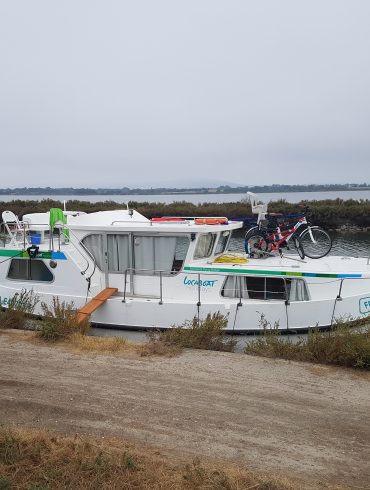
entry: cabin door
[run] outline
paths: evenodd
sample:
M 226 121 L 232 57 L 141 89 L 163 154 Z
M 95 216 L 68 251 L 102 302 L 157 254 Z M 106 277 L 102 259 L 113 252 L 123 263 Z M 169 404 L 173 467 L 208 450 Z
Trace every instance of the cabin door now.
M 163 277 L 168 276 L 172 270 L 175 256 L 177 239 L 176 236 L 152 236 L 135 234 L 132 239 L 134 272 L 132 284 L 133 288 L 132 292 L 134 295 L 153 298 L 161 298 L 163 282 Z
M 124 292 L 129 293 L 132 291 L 132 284 L 131 243 L 131 235 L 128 233 L 117 233 L 113 234 L 106 234 L 104 242 L 104 251 L 106 266 L 106 287 L 116 287 L 120 293 Z

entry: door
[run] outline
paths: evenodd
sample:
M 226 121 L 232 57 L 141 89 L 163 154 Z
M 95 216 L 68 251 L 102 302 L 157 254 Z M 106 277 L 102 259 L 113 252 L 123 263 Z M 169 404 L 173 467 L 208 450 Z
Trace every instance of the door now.
M 131 237 L 129 233 L 117 233 L 113 234 L 105 234 L 103 242 L 103 246 L 105 259 L 106 275 L 106 287 L 117 287 L 120 292 L 130 293 L 132 290 L 132 277 L 131 250 Z

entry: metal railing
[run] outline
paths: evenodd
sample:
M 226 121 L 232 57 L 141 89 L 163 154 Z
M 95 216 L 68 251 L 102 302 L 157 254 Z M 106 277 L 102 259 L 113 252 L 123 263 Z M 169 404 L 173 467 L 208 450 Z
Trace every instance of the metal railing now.
M 309 302 L 311 298 L 299 300 L 290 298 L 290 291 L 287 284 L 289 280 L 303 280 L 295 277 L 290 278 L 283 277 L 275 279 L 281 279 L 284 284 L 284 289 L 271 291 L 266 289 L 266 282 L 264 289 L 252 289 L 248 288 L 243 285 L 243 277 L 251 277 L 247 276 L 241 275 L 237 277 L 234 288 L 229 288 L 230 292 L 234 291 L 235 295 L 222 295 L 222 291 L 226 291 L 224 280 L 218 291 L 223 299 L 238 300 L 235 304 L 237 308 L 241 307 L 250 300 L 258 300 L 262 301 L 277 300 L 284 302 L 286 308 L 287 320 L 287 328 L 289 328 L 289 320 L 288 309 L 291 302 L 301 301 Z M 125 303 L 127 299 L 128 293 L 127 289 L 128 275 L 132 278 L 136 273 L 145 273 L 159 277 L 159 288 L 157 298 L 160 305 L 164 305 L 164 294 L 163 275 L 170 275 L 171 271 L 161 270 L 127 268 L 124 272 L 124 289 L 122 302 Z M 192 285 L 197 286 L 194 304 L 199 308 L 202 304 L 202 287 L 207 277 L 213 276 L 220 277 L 225 280 L 230 274 L 203 274 L 195 272 L 187 271 L 179 273 L 180 275 L 195 276 L 197 281 Z M 333 300 L 334 302 L 331 318 L 331 325 L 335 322 L 335 311 L 337 302 L 342 301 L 342 292 L 344 283 L 349 281 L 358 280 L 370 280 L 370 277 L 338 278 L 333 281 L 340 283 L 334 298 L 325 298 L 329 301 Z M 135 297 L 145 297 L 145 294 L 136 294 L 132 283 L 131 295 Z M 248 297 L 243 296 L 247 292 Z M 218 302 L 216 296 L 214 301 Z M 260 294 L 260 297 L 255 296 Z
M 130 278 L 138 272 L 145 272 L 150 274 L 150 276 L 158 276 L 159 274 L 159 304 L 163 304 L 163 274 L 170 274 L 171 271 L 146 269 L 127 268 L 124 272 L 124 289 L 122 302 L 126 302 L 127 288 L 127 277 L 128 273 L 132 273 L 131 274 Z
M 277 299 L 285 301 L 289 304 L 287 281 L 285 277 L 280 278 L 284 284 L 284 291 L 272 291 L 266 289 L 266 281 L 263 289 L 254 289 L 243 287 L 242 282 L 244 275 L 237 276 L 237 283 L 234 288 L 225 288 L 225 284 L 220 289 L 220 293 L 223 291 L 235 291 L 235 295 L 222 295 L 222 297 L 232 299 L 239 299 L 238 306 L 242 306 L 245 299 L 259 299 L 263 300 L 274 299 L 274 294 Z M 143 277 L 146 273 L 148 277 L 159 276 L 159 294 L 154 296 L 159 298 L 159 304 L 163 304 L 163 276 L 168 277 L 172 276 L 173 271 L 165 270 L 147 269 L 127 268 L 124 272 L 124 283 L 123 298 L 122 302 L 126 302 L 127 294 L 127 290 L 128 274 L 132 279 L 135 275 Z M 202 273 L 187 271 L 183 271 L 176 275 L 196 276 L 196 280 L 194 286 L 197 286 L 197 298 L 196 305 L 201 307 L 202 301 L 201 292 L 205 282 L 207 282 L 207 278 L 202 280 Z M 204 277 L 214 276 L 221 277 L 224 281 L 227 277 L 231 277 L 227 273 L 223 274 L 211 274 L 203 274 Z M 131 294 L 134 296 L 145 296 L 145 294 L 140 295 L 135 292 L 133 284 L 131 284 L 132 288 Z M 252 298 L 245 297 L 244 293 L 254 293 Z M 261 297 L 256 297 L 256 295 L 261 295 Z

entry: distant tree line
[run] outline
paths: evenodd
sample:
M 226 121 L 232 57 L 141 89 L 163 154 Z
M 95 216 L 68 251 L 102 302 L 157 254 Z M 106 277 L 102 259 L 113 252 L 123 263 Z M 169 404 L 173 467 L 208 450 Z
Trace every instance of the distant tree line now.
M 293 214 L 303 212 L 303 205 L 308 205 L 311 210 L 309 217 L 313 223 L 329 229 L 336 229 L 344 227 L 370 228 L 370 200 L 348 200 L 336 199 L 319 201 L 303 202 L 297 204 L 289 203 L 284 200 L 269 202 L 269 212 L 281 212 L 285 214 Z M 168 204 L 130 201 L 128 205 L 149 218 L 163 216 L 225 216 L 231 219 L 256 217 L 252 214 L 250 204 L 245 199 L 237 202 L 219 203 L 204 203 L 196 205 L 185 201 L 181 201 Z M 15 200 L 8 202 L 0 202 L 0 213 L 7 209 L 12 211 L 20 217 L 29 213 L 46 212 L 52 207 L 62 207 L 62 201 L 46 199 L 41 201 L 33 200 Z M 69 200 L 67 209 L 91 212 L 119 209 L 126 209 L 126 205 L 111 201 L 93 202 Z
M 89 188 L 76 188 L 66 187 L 62 188 L 42 187 L 28 187 L 6 188 L 0 189 L 0 195 L 12 195 L 49 196 L 72 195 L 143 195 L 178 194 L 222 194 L 254 192 L 259 193 L 311 192 L 328 191 L 336 191 L 359 190 L 370 189 L 370 184 L 365 183 L 359 184 L 348 183 L 346 184 L 322 184 L 300 185 L 289 185 L 279 184 L 259 186 L 244 186 L 232 187 L 227 185 L 214 188 L 209 187 L 189 188 L 169 188 L 163 187 L 146 189 L 125 187 L 112 189 L 113 188 L 99 188 L 95 189 Z

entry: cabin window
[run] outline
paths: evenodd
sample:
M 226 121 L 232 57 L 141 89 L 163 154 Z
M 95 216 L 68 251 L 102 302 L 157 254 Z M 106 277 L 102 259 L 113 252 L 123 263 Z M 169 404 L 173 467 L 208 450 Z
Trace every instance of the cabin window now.
M 194 254 L 194 259 L 198 259 L 210 257 L 212 253 L 214 245 L 216 238 L 217 235 L 214 233 L 208 233 L 206 234 L 201 234 L 199 235 L 196 247 Z
M 309 301 L 309 296 L 308 289 L 306 283 L 303 279 L 287 279 L 287 296 L 289 299 L 289 301 Z
M 149 275 L 158 274 L 160 270 L 164 273 L 169 274 L 180 271 L 184 263 L 189 245 L 189 238 L 177 236 L 149 236 L 135 235 L 133 239 L 133 243 L 134 265 L 136 273 Z
M 103 240 L 103 236 L 100 234 L 91 234 L 82 239 L 82 243 L 86 248 L 94 259 L 97 265 L 100 270 L 104 270 Z
M 215 251 L 215 255 L 217 255 L 223 253 L 226 249 L 230 234 L 230 232 L 229 231 L 225 231 L 221 233 L 218 240 Z
M 172 271 L 179 271 L 182 269 L 188 250 L 190 242 L 188 237 L 176 237 L 176 243 L 175 254 L 172 266 Z
M 12 259 L 9 268 L 7 276 L 10 279 L 25 281 L 48 282 L 52 282 L 54 278 L 53 274 L 42 260 L 34 259 Z
M 268 300 L 283 300 L 288 299 L 291 301 L 307 301 L 309 297 L 305 281 L 301 279 L 287 279 L 256 276 L 228 276 L 225 281 L 221 293 L 223 297 Z

